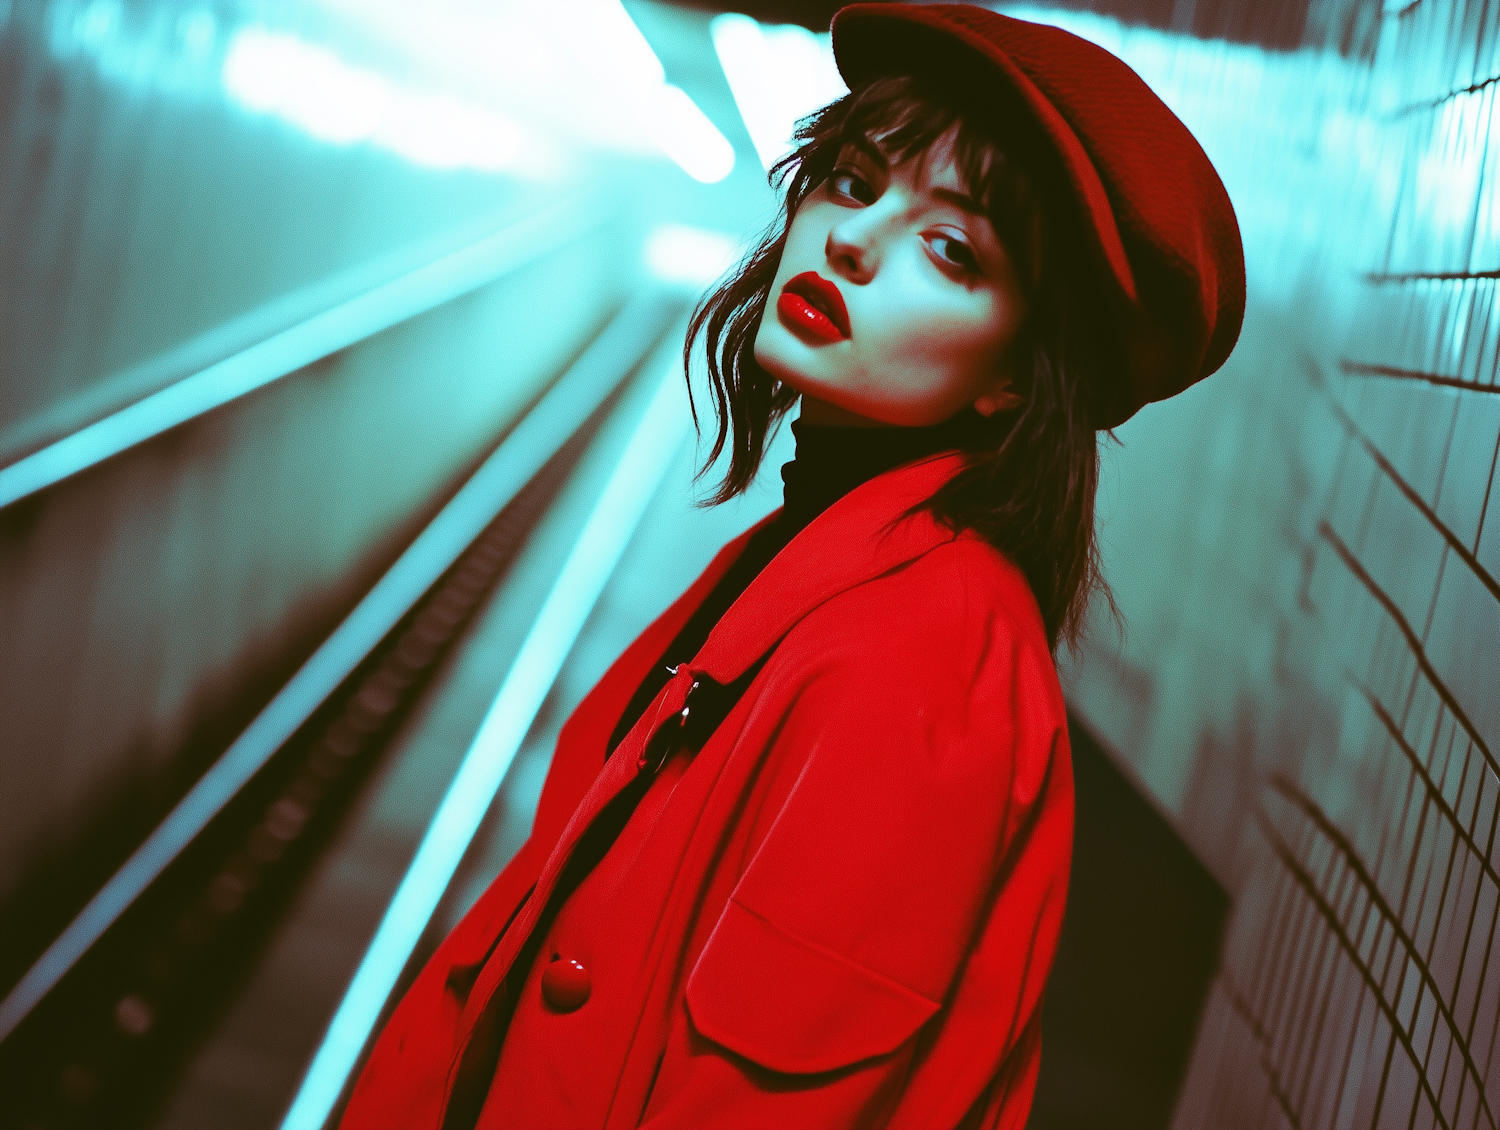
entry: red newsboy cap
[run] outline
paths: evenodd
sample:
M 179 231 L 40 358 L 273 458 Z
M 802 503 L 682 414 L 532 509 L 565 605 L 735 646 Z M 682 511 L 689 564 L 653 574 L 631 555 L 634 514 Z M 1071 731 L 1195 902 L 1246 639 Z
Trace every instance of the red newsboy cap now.
M 1174 395 L 1222 366 L 1239 336 L 1246 301 L 1243 247 L 1233 208 L 1219 176 L 1190 131 L 1130 67 L 1105 49 L 1063 30 L 1016 19 L 974 5 L 860 3 L 840 9 L 832 23 L 833 50 L 842 75 L 851 88 L 877 77 L 969 63 L 996 78 L 1021 97 L 1058 153 L 1094 247 L 1120 299 L 1124 371 L 1105 375 L 1111 387 L 1094 390 L 1095 424 L 1102 429 L 1120 424 L 1144 404 Z

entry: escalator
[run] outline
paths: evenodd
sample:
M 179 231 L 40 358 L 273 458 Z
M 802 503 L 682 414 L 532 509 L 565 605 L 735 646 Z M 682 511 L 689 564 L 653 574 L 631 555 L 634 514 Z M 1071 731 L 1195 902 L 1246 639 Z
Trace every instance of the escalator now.
M 35 963 L 4 1001 L 3 1090 L 25 1098 L 0 1112 L 9 1126 L 68 1126 L 152 1124 L 183 1060 L 269 954 L 274 962 L 278 931 L 299 935 L 298 899 L 333 918 L 348 940 L 342 947 L 302 942 L 303 955 L 320 954 L 321 966 L 293 960 L 325 994 L 348 981 L 327 963 L 360 954 L 360 933 L 375 927 L 411 852 L 475 733 L 474 706 L 483 706 L 528 638 L 552 648 L 554 676 L 601 587 L 632 528 L 617 521 L 622 498 L 639 514 L 684 436 L 686 408 L 676 374 L 677 342 L 655 349 L 683 309 L 681 296 L 645 291 L 623 307 L 575 362 L 523 416 L 370 590 Z M 288 1064 L 303 1064 L 327 1021 L 306 994 L 277 993 L 277 1005 L 296 999 L 310 1006 L 300 1046 L 284 1016 L 273 1034 Z M 586 588 L 541 600 L 570 558 L 581 566 Z M 611 485 L 606 511 L 616 527 L 577 545 Z M 538 651 L 534 641 L 517 672 L 536 684 Z M 551 686 L 548 679 L 530 688 L 534 716 Z M 491 796 L 509 765 L 490 766 Z M 345 872 L 363 866 L 368 870 L 352 887 Z M 319 860 L 336 862 L 331 875 L 316 874 Z M 297 895 L 308 881 L 319 895 Z
M 523 5 L 434 11 L 424 40 L 377 6 L 39 0 L 0 11 L 0 506 L 0 1126 L 275 1125 L 295 1096 L 463 764 L 484 768 L 499 800 L 466 815 L 472 846 L 448 842 L 449 883 L 415 877 L 426 915 L 384 965 L 371 1026 L 402 978 L 525 834 L 553 728 L 620 646 L 705 562 L 689 551 L 612 571 L 605 558 L 630 550 L 634 522 L 692 530 L 705 555 L 775 504 L 769 492 L 716 512 L 646 506 L 666 473 L 686 500 L 693 466 L 680 364 L 682 317 L 704 270 L 668 248 L 666 273 L 642 251 L 664 221 L 748 228 L 769 197 L 753 162 L 710 190 L 642 140 L 630 108 L 559 68 L 556 98 L 478 54 L 461 68 L 465 36 L 498 35 L 500 45 L 559 34 L 554 20 Z M 709 16 L 663 9 L 653 14 L 669 81 L 685 83 L 717 122 L 738 121 L 721 74 L 702 68 Z M 373 133 L 327 117 L 329 83 L 380 96 L 388 117 Z M 496 716 L 526 719 L 500 761 L 465 761 L 501 687 L 511 695 Z

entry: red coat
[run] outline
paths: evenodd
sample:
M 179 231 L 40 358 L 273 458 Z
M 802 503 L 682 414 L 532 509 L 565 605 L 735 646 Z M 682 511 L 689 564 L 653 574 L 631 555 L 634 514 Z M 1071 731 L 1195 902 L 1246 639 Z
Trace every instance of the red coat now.
M 882 540 L 879 528 L 960 467 L 953 452 L 882 474 L 830 506 L 762 571 L 606 762 L 605 745 L 635 687 L 754 532 L 729 542 L 695 584 L 627 649 L 563 727 L 528 842 L 434 955 L 388 1022 L 352 1094 L 343 1130 L 452 1127 L 482 1102 L 481 1130 L 567 1128 L 1022 1127 L 1029 1109 L 1040 1055 L 1040 998 L 1063 919 L 1074 807 L 1064 705 L 1038 608 L 1020 572 L 979 537 L 949 533 L 923 513 Z M 524 984 L 497 1063 L 489 1024 L 502 1003 L 497 988 L 531 931 L 572 845 L 594 816 L 637 772 L 648 737 L 680 711 L 695 675 L 730 683 L 782 637 L 779 647 L 701 751 L 671 754 L 611 849 L 561 906 Z M 587 969 L 588 1000 L 571 1012 L 546 1002 L 539 982 L 554 953 Z

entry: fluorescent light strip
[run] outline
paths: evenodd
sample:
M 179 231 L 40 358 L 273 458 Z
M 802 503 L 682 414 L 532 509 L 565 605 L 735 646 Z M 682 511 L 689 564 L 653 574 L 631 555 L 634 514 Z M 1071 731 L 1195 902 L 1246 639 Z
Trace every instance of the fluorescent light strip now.
M 318 1130 L 325 1124 L 391 992 L 480 825 L 540 707 L 685 436 L 687 415 L 675 364 L 667 364 L 654 397 L 606 485 L 517 654 L 427 830 L 337 1010 L 281 1126 L 281 1130 Z
M 793 148 L 796 121 L 848 93 L 836 67 L 827 34 L 819 36 L 798 25 L 763 25 L 749 16 L 737 13 L 723 13 L 712 18 L 709 35 L 737 107 L 762 164 L 767 170 Z
M 8 506 L 191 419 L 264 386 L 326 356 L 485 285 L 601 225 L 610 215 L 595 202 L 573 199 L 554 206 L 272 336 L 73 433 L 0 470 L 0 508 Z
M 739 112 L 763 166 L 767 170 L 791 148 L 791 133 L 783 106 L 774 96 L 776 72 L 758 20 L 740 13 L 722 13 L 710 21 L 711 40 Z
M 651 95 L 650 120 L 658 143 L 666 154 L 690 176 L 701 183 L 712 184 L 723 180 L 733 169 L 735 162 L 734 148 L 687 93 L 676 86 L 663 84 Z
M 0 1004 L 0 1040 L 4 1039 L 99 937 L 308 718 L 576 430 L 662 334 L 680 300 L 647 293 L 627 305 L 525 417 L 364 598 L 49 947 Z
M 513 168 L 522 162 L 523 136 L 515 123 L 476 104 L 393 81 L 377 71 L 349 65 L 334 52 L 296 36 L 249 25 L 236 32 L 227 47 L 220 77 L 227 94 L 250 112 L 274 115 L 324 142 L 341 145 L 370 141 L 417 164 L 441 168 L 469 167 L 490 170 Z

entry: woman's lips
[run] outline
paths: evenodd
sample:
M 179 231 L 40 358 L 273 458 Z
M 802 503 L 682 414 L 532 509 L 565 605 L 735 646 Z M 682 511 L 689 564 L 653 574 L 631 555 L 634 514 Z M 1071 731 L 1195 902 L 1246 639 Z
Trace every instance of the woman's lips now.
M 804 272 L 787 282 L 777 301 L 777 311 L 784 323 L 814 340 L 831 344 L 851 337 L 847 312 L 840 293 L 836 285 L 813 272 Z

